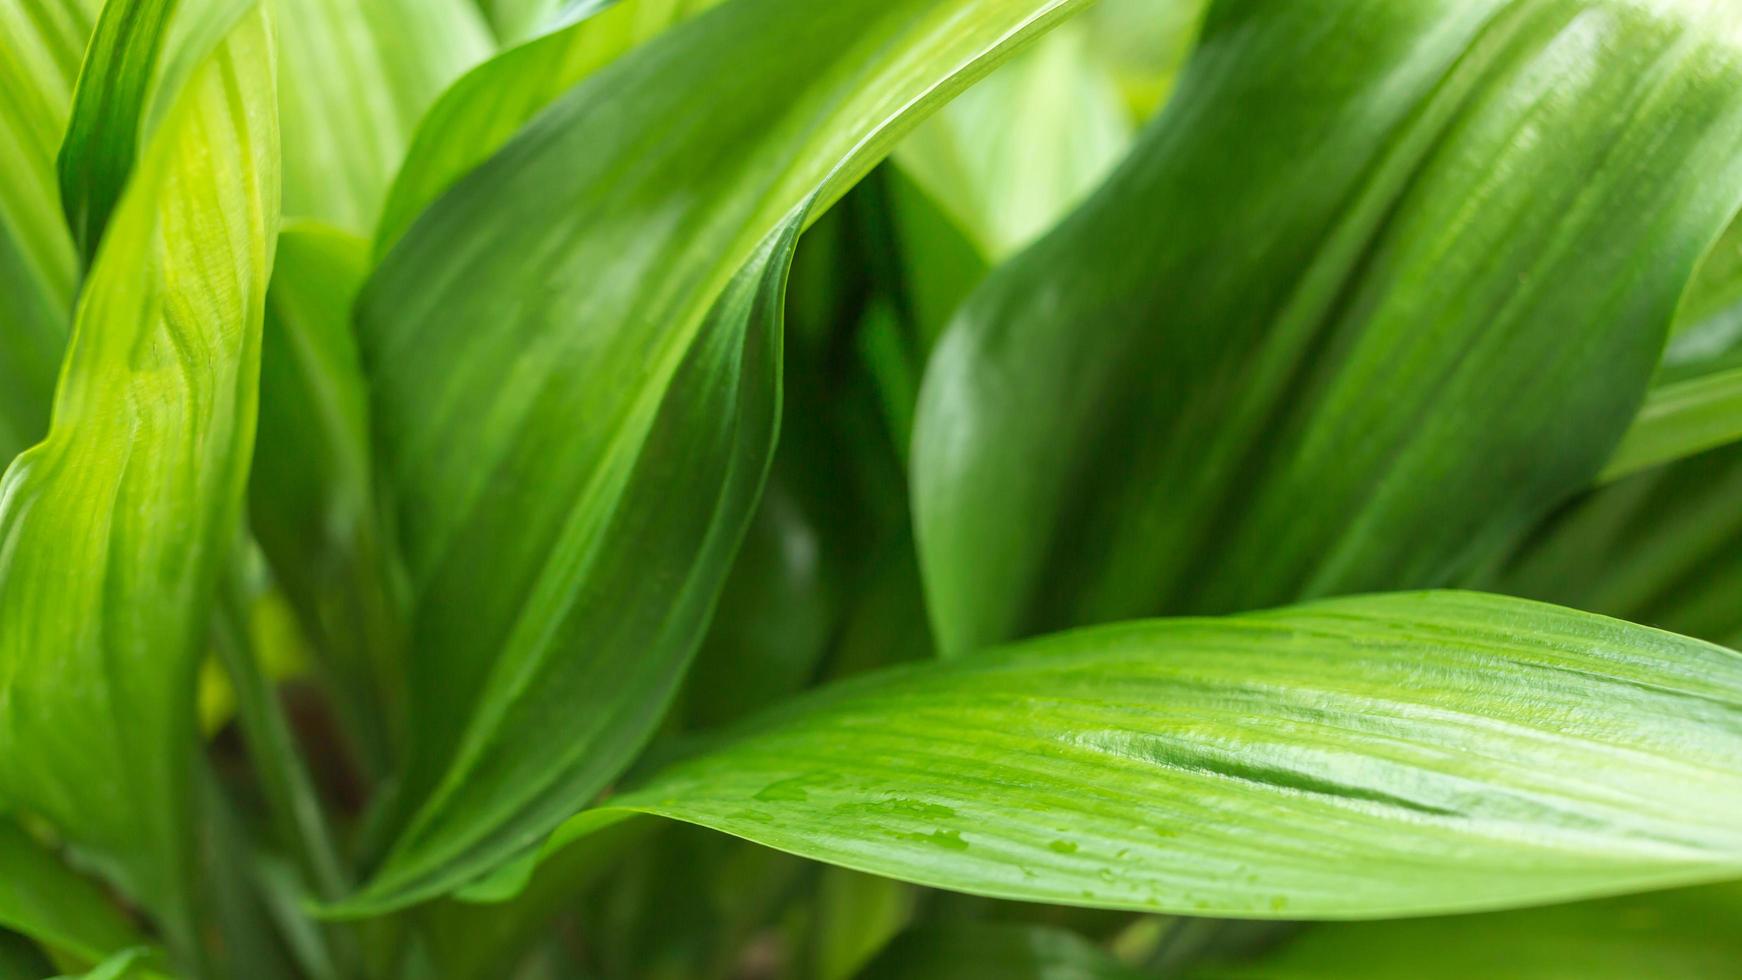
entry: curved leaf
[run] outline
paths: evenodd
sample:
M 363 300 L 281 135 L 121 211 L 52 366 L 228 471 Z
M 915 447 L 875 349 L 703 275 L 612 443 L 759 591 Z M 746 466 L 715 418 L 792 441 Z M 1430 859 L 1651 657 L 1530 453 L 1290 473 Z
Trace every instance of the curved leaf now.
M 1715 369 L 1689 378 L 1661 383 L 1651 389 L 1643 407 L 1597 480 L 1609 482 L 1648 468 L 1679 460 L 1742 438 L 1742 365 Z
M 1416 980 L 1464 980 L 1471 977 L 1515 977 L 1533 980 L 1704 980 L 1729 974 L 1742 959 L 1742 887 L 1724 885 L 1537 909 L 1472 916 L 1318 926 L 1252 964 L 1211 967 L 1190 971 L 1193 980 L 1388 980 L 1402 976 Z
M 15 461 L 0 486 L 0 799 L 43 816 L 161 917 L 173 936 L 187 942 L 191 926 L 179 917 L 186 904 L 194 683 L 214 577 L 237 521 L 252 436 L 261 313 L 276 221 L 276 136 L 270 39 L 258 13 L 244 20 L 197 74 L 149 146 L 115 214 L 83 293 L 48 439 Z
M 388 191 L 421 117 L 452 81 L 491 53 L 488 31 L 470 0 L 274 0 L 279 15 L 279 49 L 282 59 L 281 108 L 284 137 L 284 212 L 288 216 L 318 219 L 355 233 L 372 234 Z
M 392 185 L 376 236 L 376 253 L 383 256 L 404 234 L 419 214 L 460 178 L 493 155 L 535 115 L 578 82 L 673 25 L 715 4 L 719 0 L 624 0 L 593 16 L 553 27 L 549 33 L 505 51 L 471 71 L 443 93 L 418 126 L 403 166 Z
M 0 925 L 56 950 L 93 964 L 113 953 L 141 945 L 145 941 L 95 884 L 72 872 L 9 820 L 0 819 Z
M 0 462 L 6 462 L 46 433 L 54 382 L 65 344 L 78 277 L 79 261 L 60 207 L 55 159 L 67 119 L 81 58 L 95 21 L 97 0 L 0 0 Z
M 879 158 L 915 114 L 940 102 L 1011 46 L 1061 18 L 1075 0 L 910 0 L 817 6 L 800 0 L 742 0 L 686 23 L 579 85 L 427 211 L 380 267 L 360 302 L 361 343 L 371 384 L 373 417 L 415 603 L 410 686 L 415 745 L 391 822 L 398 835 L 372 885 L 345 910 L 352 914 L 446 891 L 529 847 L 599 792 L 649 736 L 693 654 L 755 503 L 772 448 L 778 392 L 779 304 L 791 244 L 808 215 L 831 203 Z M 714 112 L 695 113 L 692 92 L 719 92 Z
M 1087 629 L 964 658 L 891 671 L 815 693 L 565 826 L 551 846 L 639 812 L 703 825 L 809 858 L 943 888 L 1027 901 L 1255 918 L 1350 918 L 1491 909 L 1742 876 L 1742 771 L 1742 654 L 1630 624 L 1529 602 L 1470 593 L 1403 593 L 1335 600 L 1233 618 L 1156 621 Z
M 1198 51 L 1168 109 L 1126 164 L 1067 224 L 999 270 L 970 302 L 934 356 L 922 394 L 914 454 L 916 521 L 934 622 L 946 653 L 1064 625 L 1167 612 L 1220 612 L 1349 591 L 1442 584 L 1593 478 L 1644 397 L 1680 293 L 1742 197 L 1741 12 L 1706 0 L 1313 0 L 1286 4 L 1223 2 L 1211 8 Z
M 1742 445 L 1731 445 L 1597 489 L 1566 506 L 1516 546 L 1496 567 L 1472 578 L 1471 583 L 1482 588 L 1561 604 L 1649 624 L 1728 645 L 1742 645 L 1742 606 L 1734 600 L 1742 586 L 1742 512 L 1734 504 L 1742 488 Z

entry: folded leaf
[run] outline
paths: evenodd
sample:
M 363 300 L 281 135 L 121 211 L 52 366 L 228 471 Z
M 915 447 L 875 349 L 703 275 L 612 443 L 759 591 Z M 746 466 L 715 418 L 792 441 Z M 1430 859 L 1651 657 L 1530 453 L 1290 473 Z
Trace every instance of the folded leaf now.
M 58 158 L 62 202 L 73 237 L 86 264 L 92 259 L 137 159 L 138 153 L 191 76 L 205 64 L 210 53 L 255 6 L 254 0 L 108 0 L 102 7 L 75 89 L 71 116 Z
M 1742 654 L 1650 629 L 1536 603 L 1470 593 L 1403 593 L 1343 599 L 1230 618 L 1154 621 L 1090 629 L 842 684 L 763 717 L 734 740 L 673 768 L 566 825 L 551 846 L 639 811 L 699 824 L 806 857 L 943 888 L 1026 901 L 1254 918 L 1355 918 L 1500 908 L 1742 876 L 1742 772 Z
M 1221 2 L 1210 9 L 1198 51 L 1166 110 L 1122 168 L 1061 228 L 999 270 L 970 302 L 934 356 L 922 394 L 914 453 L 916 520 L 934 622 L 946 653 L 1065 625 L 1168 612 L 1221 612 L 1350 591 L 1441 584 L 1592 480 L 1641 403 L 1683 288 L 1742 198 L 1741 11 L 1706 0 L 1369 0 L 1284 3 Z
M 1137 980 L 1141 975 L 1077 934 L 1054 928 L 1016 924 L 969 921 L 920 927 L 900 935 L 864 972 L 858 974 L 858 980 L 1083 980 Z
M 274 0 L 283 62 L 281 92 L 284 139 L 284 211 L 287 216 L 319 219 L 355 233 L 372 234 L 388 189 L 422 115 L 452 81 L 491 52 L 489 33 L 471 0 Z
M 214 576 L 236 526 L 252 437 L 261 314 L 277 216 L 276 135 L 270 38 L 258 11 L 239 25 L 188 85 L 151 142 L 117 210 L 85 286 L 47 440 L 18 458 L 0 484 L 0 804 L 35 811 L 163 919 L 172 936 L 187 943 L 192 926 L 186 919 L 194 684 Z
M 69 329 L 79 263 L 59 203 L 55 162 L 83 52 L 95 20 L 97 0 L 0 0 L 0 462 L 7 462 L 46 433 L 54 382 Z
M 419 214 L 457 180 L 493 155 L 529 120 L 575 84 L 667 28 L 715 4 L 719 0 L 625 0 L 589 17 L 593 5 L 572 4 L 573 13 L 549 24 L 549 33 L 508 49 L 467 74 L 442 94 L 417 128 L 402 168 L 392 186 L 376 237 L 377 255 L 384 254 L 401 238 Z
M 353 914 L 443 892 L 531 846 L 606 786 L 651 733 L 693 654 L 755 503 L 773 446 L 778 389 L 780 295 L 792 242 L 809 215 L 839 198 L 921 111 L 936 105 L 1007 49 L 1072 10 L 1074 0 L 869 0 L 821 7 L 799 0 L 744 0 L 688 22 L 601 71 L 552 106 L 490 161 L 453 186 L 385 259 L 360 301 L 360 337 L 372 393 L 372 413 L 415 604 L 410 682 L 413 729 L 419 734 L 390 823 L 398 837 Z M 717 92 L 714 111 L 695 113 L 692 92 Z
M 9 820 L 0 820 L 0 926 L 28 937 L 45 946 L 93 964 L 115 952 L 141 945 L 145 941 L 95 884 L 71 871 Z
M 1461 980 L 1478 976 L 1530 978 L 1534 980 L 1704 980 L 1729 974 L 1742 956 L 1742 887 L 1724 885 L 1523 911 L 1391 922 L 1337 924 L 1314 927 L 1280 949 L 1249 964 L 1208 967 L 1189 972 L 1192 980 L 1386 980 L 1405 976 L 1418 980 Z

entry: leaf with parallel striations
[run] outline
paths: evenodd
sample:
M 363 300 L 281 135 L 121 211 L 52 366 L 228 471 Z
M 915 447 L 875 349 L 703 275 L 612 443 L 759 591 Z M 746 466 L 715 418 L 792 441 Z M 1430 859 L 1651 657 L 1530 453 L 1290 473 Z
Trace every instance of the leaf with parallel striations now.
M 470 0 L 275 0 L 282 63 L 280 95 L 285 152 L 283 205 L 286 216 L 321 220 L 358 234 L 372 234 L 388 191 L 422 115 L 455 79 L 491 53 L 490 34 Z
M 415 603 L 410 684 L 414 746 L 391 825 L 397 836 L 372 885 L 344 910 L 352 915 L 447 891 L 532 845 L 606 786 L 654 729 L 695 649 L 752 510 L 773 448 L 778 382 L 780 300 L 790 244 L 809 214 L 832 203 L 884 153 L 916 114 L 944 100 L 1011 47 L 1074 9 L 1074 0 L 912 0 L 816 5 L 798 0 L 741 0 L 688 22 L 589 78 L 426 211 L 379 268 L 360 302 L 360 339 L 371 384 L 373 422 Z M 713 92 L 713 112 L 695 113 L 694 92 Z
M 66 124 L 80 62 L 96 18 L 97 0 L 0 0 L 0 464 L 45 435 L 56 372 L 64 349 L 80 264 L 59 205 L 55 159 Z
M 1168 108 L 1116 175 L 1062 227 L 998 271 L 970 302 L 933 357 L 923 393 L 914 450 L 916 521 L 934 622 L 946 653 L 1061 626 L 1169 612 L 1221 612 L 1343 592 L 1443 584 L 1593 478 L 1642 400 L 1684 285 L 1742 198 L 1741 11 L 1714 0 L 1312 0 L 1285 4 L 1223 2 L 1210 9 L 1199 48 Z
M 277 153 L 270 36 L 262 14 L 247 16 L 192 78 L 150 143 L 115 214 L 85 286 L 47 440 L 16 459 L 0 487 L 0 802 L 40 814 L 159 916 L 173 937 L 187 943 L 191 926 L 186 920 L 194 682 L 214 577 L 237 523 L 253 432 L 259 333 L 277 211 Z
M 573 13 L 551 23 L 547 32 L 499 54 L 467 74 L 442 94 L 417 128 L 402 169 L 393 183 L 376 237 L 376 253 L 381 256 L 397 243 L 420 213 L 458 180 L 494 154 L 537 114 L 574 85 L 664 30 L 714 5 L 719 0 L 623 0 L 596 14 L 577 6 Z
M 938 887 L 1023 901 L 1258 918 L 1352 918 L 1491 909 L 1742 877 L 1742 773 L 1742 654 L 1636 625 L 1519 600 L 1471 593 L 1400 593 L 1342 599 L 1229 618 L 1152 621 L 1085 629 L 968 657 L 895 670 L 827 689 L 764 716 L 735 737 L 568 823 L 551 847 L 640 812 L 695 823 L 813 859 Z

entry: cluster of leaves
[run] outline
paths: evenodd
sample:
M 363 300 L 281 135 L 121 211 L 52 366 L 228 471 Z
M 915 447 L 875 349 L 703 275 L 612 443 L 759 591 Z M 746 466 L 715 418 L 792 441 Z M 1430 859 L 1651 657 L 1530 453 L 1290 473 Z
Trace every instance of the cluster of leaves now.
M 0 0 L 0 457 L 12 461 L 0 485 L 0 977 L 797 977 L 1716 976 L 1741 955 L 1742 714 L 1742 511 L 1742 239 L 1742 12 L 1727 0 L 1031 0 Z

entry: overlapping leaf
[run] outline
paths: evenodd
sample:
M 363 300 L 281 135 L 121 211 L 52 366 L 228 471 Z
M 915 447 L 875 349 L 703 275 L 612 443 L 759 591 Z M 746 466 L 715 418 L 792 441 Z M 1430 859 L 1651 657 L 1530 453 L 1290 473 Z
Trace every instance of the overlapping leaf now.
M 1017 924 L 963 922 L 919 927 L 898 937 L 860 976 L 858 980 L 1135 980 L 1142 975 L 1082 938 L 1064 930 Z
M 946 652 L 1062 625 L 1173 611 L 1225 611 L 1342 592 L 1440 583 L 1590 481 L 1607 459 L 1644 396 L 1680 293 L 1742 197 L 1742 104 L 1737 103 L 1742 12 L 1707 0 L 1438 0 L 1410 4 L 1330 1 L 1281 4 L 1222 2 L 1209 11 L 1199 51 L 1167 110 L 1123 168 L 1065 226 L 1003 268 L 971 301 L 934 358 L 924 391 L 914 453 L 916 517 L 934 620 Z
M 46 946 L 92 964 L 111 954 L 146 943 L 96 885 L 74 873 L 12 822 L 0 819 L 0 926 L 29 937 Z
M 193 682 L 214 574 L 236 524 L 252 435 L 261 313 L 277 215 L 277 153 L 270 39 L 261 13 L 247 16 L 195 74 L 158 129 L 112 219 L 86 284 L 47 440 L 17 459 L 0 487 L 0 801 L 44 817 L 162 918 L 171 935 L 186 942 L 189 768 L 193 744 Z
M 489 33 L 471 0 L 273 0 L 280 20 L 279 48 L 283 62 L 281 92 L 284 138 L 284 209 L 286 216 L 317 219 L 354 233 L 372 234 L 389 188 L 421 116 L 452 81 L 490 53 Z
M 98 0 L 0 0 L 0 461 L 7 461 L 46 433 L 54 381 L 70 322 L 79 264 L 59 203 L 56 159 L 84 49 L 95 20 Z
M 1742 795 L 1742 654 L 1667 633 L 1549 606 L 1471 593 L 1403 593 L 1335 600 L 1231 618 L 1155 621 L 1090 629 L 842 684 L 768 715 L 729 742 L 572 821 L 558 841 L 642 812 L 699 824 L 808 857 L 943 888 L 1029 901 L 1262 918 L 1352 918 L 1494 908 L 1742 876 L 1742 833 L 1733 816 Z
M 393 184 L 376 238 L 378 253 L 384 254 L 401 237 L 417 215 L 451 185 L 497 151 L 536 114 L 584 78 L 677 23 L 715 4 L 719 0 L 625 0 L 614 4 L 571 4 L 567 16 L 549 23 L 550 31 L 504 52 L 475 69 L 445 91 L 419 125 L 403 166 Z M 587 16 L 598 5 L 609 9 Z
M 813 208 L 829 205 L 874 163 L 916 111 L 934 105 L 1015 43 L 1049 25 L 1074 5 L 1068 0 L 997 0 L 799 5 L 796 0 L 746 0 L 688 22 L 579 85 L 425 213 L 384 261 L 361 301 L 361 335 L 380 455 L 388 475 L 416 608 L 411 646 L 413 728 L 419 736 L 391 825 L 400 831 L 373 886 L 347 909 L 354 913 L 446 890 L 531 845 L 605 786 L 652 730 L 692 654 L 754 505 L 772 447 L 778 386 L 779 302 L 790 243 Z M 694 112 L 694 91 L 711 91 L 713 111 Z

